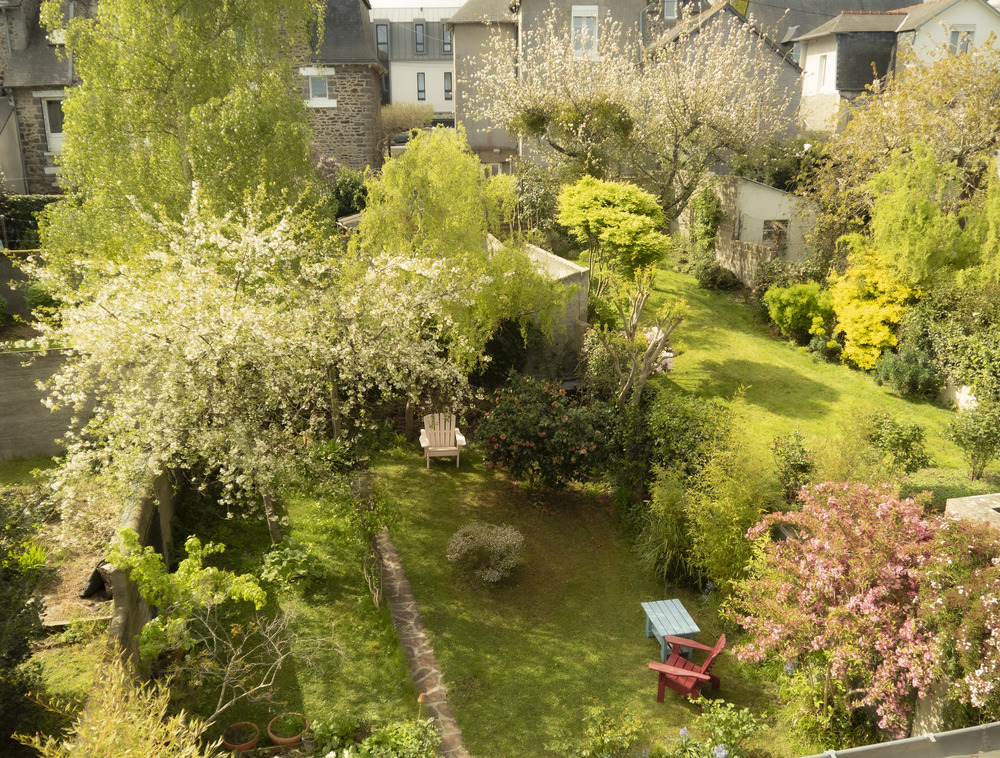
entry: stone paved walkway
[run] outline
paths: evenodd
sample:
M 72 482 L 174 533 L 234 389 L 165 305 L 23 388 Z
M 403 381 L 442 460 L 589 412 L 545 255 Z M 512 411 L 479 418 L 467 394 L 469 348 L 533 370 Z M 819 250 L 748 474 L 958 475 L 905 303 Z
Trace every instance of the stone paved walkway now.
M 426 695 L 424 706 L 426 714 L 433 719 L 442 737 L 441 754 L 447 758 L 471 758 L 463 743 L 461 732 L 447 702 L 447 693 L 442 675 L 437 665 L 433 650 L 425 634 L 423 620 L 395 548 L 384 530 L 377 538 L 377 546 L 382 565 L 384 588 L 394 624 L 411 670 L 411 674 L 418 690 Z

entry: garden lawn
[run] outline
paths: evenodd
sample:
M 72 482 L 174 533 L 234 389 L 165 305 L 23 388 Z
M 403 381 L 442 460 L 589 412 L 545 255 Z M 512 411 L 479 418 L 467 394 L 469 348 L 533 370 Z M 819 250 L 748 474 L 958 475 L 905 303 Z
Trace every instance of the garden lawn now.
M 581 736 L 586 706 L 596 703 L 618 709 L 629 707 L 640 713 L 653 741 L 676 737 L 680 727 L 691 725 L 698 709 L 669 691 L 664 703 L 655 703 L 657 677 L 646 664 L 659 658 L 659 643 L 645 637 L 642 601 L 679 596 L 702 628 L 701 642 L 714 642 L 720 630 L 713 603 L 687 591 L 659 586 L 641 571 L 632 552 L 616 536 L 607 501 L 596 492 L 542 493 L 516 488 L 484 467 L 476 450 L 465 452 L 459 471 L 447 460 L 432 460 L 429 472 L 414 444 L 412 452 L 399 451 L 379 457 L 375 467 L 381 481 L 403 511 L 404 523 L 392 533 L 448 686 L 449 700 L 471 753 L 479 758 L 545 755 L 544 745 L 565 735 Z M 510 584 L 493 589 L 461 574 L 444 559 L 449 538 L 460 527 L 475 519 L 497 524 L 510 523 L 524 534 L 527 561 Z M 734 657 L 724 653 L 715 671 L 722 677 L 722 697 L 758 712 L 775 700 L 772 684 L 737 673 Z M 774 756 L 792 755 L 782 736 L 769 733 L 767 741 Z
M 318 499 L 301 497 L 288 501 L 284 530 L 315 553 L 320 578 L 306 588 L 299 582 L 285 589 L 266 584 L 271 612 L 278 606 L 293 616 L 297 652 L 304 657 L 281 670 L 275 691 L 276 708 L 262 703 L 239 703 L 221 717 L 208 733 L 211 738 L 220 736 L 227 725 L 239 721 L 252 721 L 261 728 L 261 746 L 268 744 L 265 730 L 269 720 L 283 709 L 304 713 L 309 719 L 366 721 L 378 726 L 390 721 L 416 717 L 416 695 L 386 607 L 376 608 L 362 576 L 360 547 L 348 537 L 346 524 L 336 505 Z M 218 507 L 199 500 L 187 503 L 181 516 L 181 528 L 228 547 L 216 564 L 239 573 L 259 574 L 263 559 L 271 545 L 265 522 L 260 515 L 231 519 L 219 518 Z M 201 710 L 209 704 L 199 703 Z
M 942 435 L 954 412 L 930 402 L 906 400 L 875 384 L 869 374 L 825 361 L 779 337 L 765 327 L 755 323 L 749 309 L 731 295 L 699 288 L 692 277 L 671 271 L 658 271 L 656 289 L 647 306 L 651 313 L 666 297 L 682 297 L 689 303 L 690 313 L 673 335 L 674 371 L 654 381 L 705 397 L 731 398 L 742 386 L 758 444 L 769 448 L 773 437 L 801 431 L 807 447 L 820 452 L 850 427 L 856 412 L 887 411 L 901 422 L 916 422 L 926 430 L 926 445 L 943 479 L 954 480 L 954 469 L 967 470 L 959 449 Z M 935 488 L 936 477 L 933 471 L 921 476 L 925 487 Z M 972 483 L 959 494 L 977 494 L 985 488 Z M 946 495 L 955 496 L 956 488 L 949 487 Z

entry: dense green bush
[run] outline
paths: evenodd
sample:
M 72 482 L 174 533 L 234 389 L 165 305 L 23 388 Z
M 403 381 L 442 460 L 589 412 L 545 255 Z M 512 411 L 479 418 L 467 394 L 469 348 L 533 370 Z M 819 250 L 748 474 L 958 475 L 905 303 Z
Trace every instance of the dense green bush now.
M 513 480 L 527 481 L 546 487 L 562 487 L 571 480 L 585 478 L 599 466 L 606 456 L 613 419 L 609 406 L 597 403 L 586 407 L 575 401 L 556 385 L 512 374 L 508 386 L 495 391 L 492 409 L 487 413 L 476 431 L 476 437 L 482 447 L 487 467 L 505 472 Z
M 523 534 L 510 525 L 495 525 L 474 521 L 458 529 L 449 540 L 446 557 L 449 562 L 457 564 L 465 571 L 477 577 L 488 584 L 496 584 L 508 580 L 514 571 L 523 561 Z
M 652 463 L 667 468 L 677 468 L 686 478 L 695 475 L 704 465 L 709 455 L 713 441 L 726 429 L 726 409 L 724 404 L 714 399 L 703 399 L 696 396 L 660 390 L 655 396 L 650 407 L 648 423 L 650 438 L 652 442 Z
M 35 575 L 23 565 L 21 558 L 29 547 L 35 524 L 33 514 L 38 508 L 41 493 L 33 487 L 8 485 L 0 487 L 0 704 L 0 752 L 4 755 L 20 755 L 25 752 L 10 736 L 16 731 L 29 731 L 34 707 L 27 694 L 38 684 L 36 671 L 25 666 L 32 641 L 41 635 L 40 604 L 33 591 Z
M 637 713 L 629 709 L 613 709 L 595 704 L 588 707 L 584 718 L 584 726 L 582 735 L 576 735 L 545 745 L 546 750 L 565 758 L 626 758 L 633 755 L 633 748 L 643 734 L 644 723 Z
M 5 245 L 14 250 L 37 249 L 40 245 L 38 229 L 38 218 L 49 205 L 66 198 L 62 195 L 31 195 L 5 194 L 0 197 L 0 212 L 3 216 L 4 223 Z
M 902 396 L 934 398 L 943 385 L 943 376 L 938 366 L 927 352 L 908 346 L 902 346 L 898 354 L 887 350 L 877 361 L 872 376 L 878 385 L 887 385 Z
M 713 260 L 705 263 L 695 268 L 694 275 L 701 288 L 722 291 L 733 291 L 742 287 L 742 283 L 737 275 Z
M 29 310 L 33 312 L 38 311 L 50 311 L 55 309 L 58 305 L 58 301 L 53 295 L 49 287 L 42 283 L 36 281 L 28 284 L 24 292 L 25 303 Z
M 8 314 L 8 304 L 6 299 L 2 296 L 0 296 L 0 326 L 7 320 Z
M 706 741 L 698 741 L 691 737 L 688 728 L 681 729 L 677 746 L 667 754 L 671 758 L 746 758 L 744 744 L 760 730 L 764 724 L 747 709 L 738 709 L 731 703 L 720 700 L 709 700 L 703 697 L 697 701 L 702 707 L 701 715 L 697 719 L 696 729 L 707 735 Z
M 800 489 L 809 482 L 811 476 L 815 469 L 814 455 L 804 446 L 801 434 L 797 430 L 790 435 L 775 437 L 772 443 L 772 450 L 777 466 L 777 478 L 783 489 L 784 496 L 786 503 L 793 503 L 797 499 Z
M 470 377 L 470 382 L 476 386 L 493 388 L 501 384 L 511 371 L 519 373 L 524 369 L 530 348 L 539 346 L 542 342 L 541 331 L 533 322 L 529 322 L 524 328 L 514 320 L 503 320 L 485 345 L 484 352 L 489 359 L 478 367 Z
M 931 459 L 925 448 L 925 432 L 917 423 L 903 423 L 898 421 L 887 412 L 875 412 L 870 418 L 870 423 L 867 439 L 875 449 L 881 452 L 890 468 L 907 473 L 913 473 L 920 469 L 931 465 Z
M 421 720 L 394 722 L 375 729 L 366 723 L 356 723 L 346 719 L 338 720 L 316 719 L 311 727 L 317 742 L 316 756 L 334 755 L 355 758 L 436 758 L 440 737 L 430 718 Z
M 764 296 L 770 318 L 777 325 L 783 336 L 794 340 L 801 345 L 805 345 L 813 334 L 826 334 L 833 317 L 832 300 L 829 291 L 823 289 L 818 282 L 812 281 L 784 287 L 771 287 Z
M 961 449 L 966 460 L 970 466 L 970 479 L 977 480 L 981 478 L 987 466 L 1000 455 L 1000 403 L 993 400 L 985 400 L 979 402 L 974 408 L 959 413 L 945 431 L 946 438 L 955 442 Z

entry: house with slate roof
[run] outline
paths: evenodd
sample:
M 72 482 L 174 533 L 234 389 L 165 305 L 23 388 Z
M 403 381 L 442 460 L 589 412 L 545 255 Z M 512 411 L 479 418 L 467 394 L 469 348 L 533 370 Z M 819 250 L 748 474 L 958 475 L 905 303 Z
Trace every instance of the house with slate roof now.
M 62 144 L 62 103 L 65 88 L 73 82 L 72 60 L 59 54 L 59 40 L 49 38 L 39 22 L 39 0 L 0 0 L 3 36 L 0 46 L 0 167 L 3 171 L 5 187 L 8 192 L 48 194 L 58 190 L 58 175 L 54 160 Z
M 307 64 L 300 67 L 302 94 L 311 112 L 316 150 L 324 156 L 333 158 L 348 168 L 363 169 L 367 166 L 380 167 L 382 159 L 376 137 L 381 118 L 381 78 L 387 69 L 379 62 L 375 47 L 368 0 L 328 0 L 324 18 L 325 27 L 321 45 L 311 56 Z
M 1000 33 L 1000 10 L 984 0 L 934 0 L 925 3 L 883 12 L 843 12 L 831 20 L 794 39 L 801 47 L 801 63 L 803 68 L 800 119 L 806 129 L 833 130 L 837 128 L 842 104 L 864 93 L 868 87 L 891 72 L 898 72 L 907 61 L 925 61 L 938 54 L 964 54 Z

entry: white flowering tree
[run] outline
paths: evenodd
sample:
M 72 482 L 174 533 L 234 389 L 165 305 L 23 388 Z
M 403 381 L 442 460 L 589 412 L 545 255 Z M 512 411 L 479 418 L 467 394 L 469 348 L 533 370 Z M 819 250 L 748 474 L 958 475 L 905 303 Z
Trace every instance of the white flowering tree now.
M 573 169 L 604 179 L 629 174 L 657 195 L 668 221 L 676 219 L 707 169 L 731 151 L 740 151 L 790 126 L 786 113 L 792 83 L 782 77 L 781 58 L 750 25 L 737 22 L 732 14 L 722 13 L 700 26 L 684 20 L 675 36 L 647 55 L 614 24 L 602 24 L 597 33 L 595 56 L 581 56 L 573 40 L 568 19 L 554 8 L 538 28 L 523 30 L 520 41 L 496 33 L 475 68 L 469 106 L 472 117 L 496 123 L 521 136 L 536 138 Z
M 167 241 L 140 259 L 116 262 L 101 258 L 77 261 L 79 275 L 102 283 L 85 293 L 66 287 L 60 272 L 37 264 L 33 275 L 56 286 L 64 303 L 58 323 L 46 325 L 43 340 L 69 348 L 69 358 L 51 381 L 51 403 L 81 408 L 92 400 L 95 413 L 69 440 L 69 452 L 61 471 L 61 483 L 67 486 L 96 470 L 108 472 L 126 492 L 133 482 L 147 481 L 160 470 L 178 465 L 217 479 L 229 503 L 267 498 L 304 469 L 318 440 L 330 438 L 342 420 L 361 408 L 369 394 L 399 395 L 415 384 L 459 394 L 466 383 L 452 354 L 470 350 L 447 310 L 457 301 L 465 303 L 477 295 L 480 280 L 470 276 L 459 291 L 451 268 L 441 262 L 385 252 L 360 261 L 322 244 L 304 223 L 288 215 L 271 218 L 252 207 L 243 208 L 239 219 L 205 212 L 197 190 L 180 222 L 144 217 L 153 238 Z

